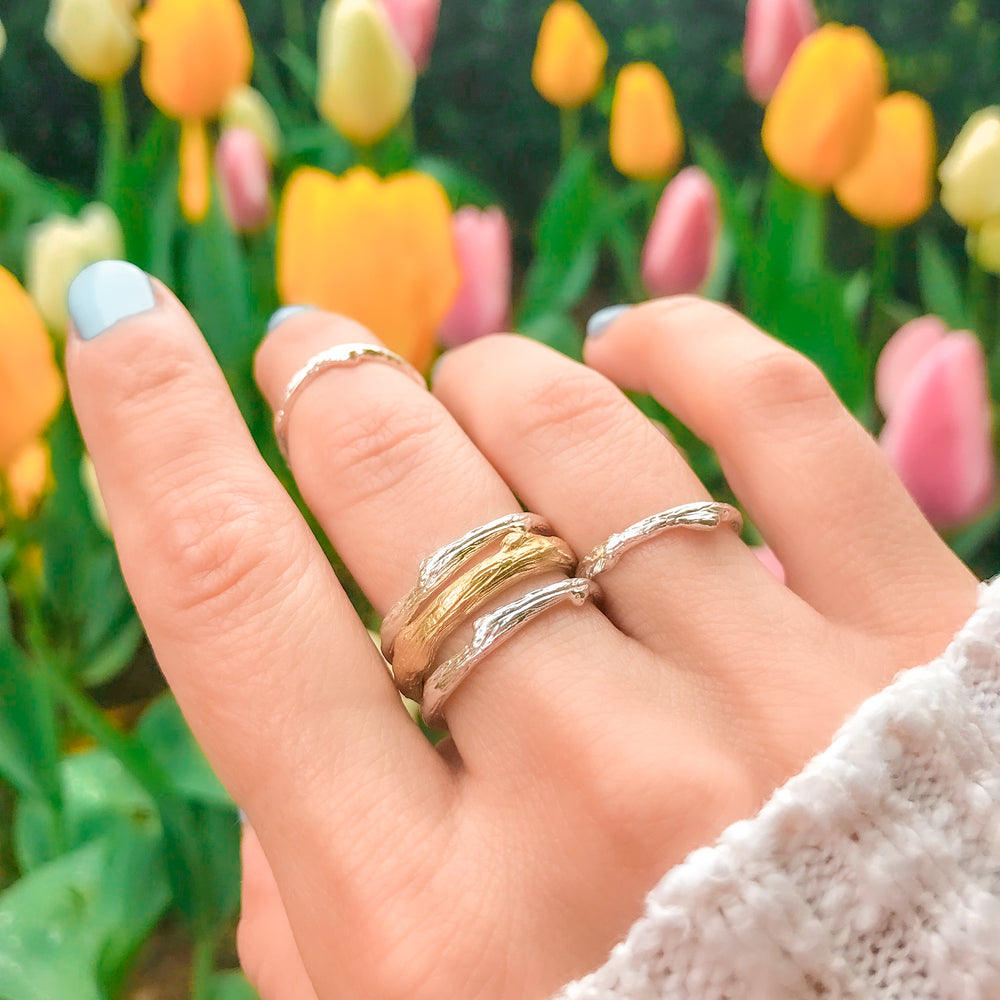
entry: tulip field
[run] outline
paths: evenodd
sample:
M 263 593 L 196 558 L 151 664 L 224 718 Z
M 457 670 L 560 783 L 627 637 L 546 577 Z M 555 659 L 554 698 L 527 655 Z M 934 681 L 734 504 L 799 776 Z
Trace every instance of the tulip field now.
M 119 570 L 97 479 L 68 404 L 62 359 L 70 281 L 97 259 L 126 258 L 173 287 L 203 329 L 263 455 L 298 500 L 252 374 L 253 358 L 274 309 L 304 303 L 354 317 L 429 376 L 440 353 L 491 333 L 512 331 L 580 359 L 588 316 L 604 306 L 693 293 L 726 302 L 821 366 L 843 402 L 872 433 L 925 515 L 982 579 L 1000 572 L 1000 499 L 997 488 L 1000 312 L 1000 8 L 996 3 L 941 2 L 945 24 L 918 54 L 895 51 L 906 24 L 853 23 L 854 1 L 727 0 L 707 15 L 696 1 L 580 0 L 470 5 L 467 0 L 247 0 L 51 0 L 30 17 L 0 9 L 0 75 L 24 76 L 42 48 L 54 61 L 52 93 L 66 86 L 83 109 L 63 131 L 35 108 L 10 110 L 11 141 L 0 147 L 0 890 L 0 1000 L 103 1000 L 107 998 L 242 1000 L 256 996 L 238 969 L 233 942 L 239 907 L 238 811 L 200 753 L 161 677 Z M 715 497 L 735 502 L 713 453 L 649 397 L 633 402 L 667 431 Z M 378 617 L 321 538 L 367 626 L 377 630 Z M 986 65 L 993 93 L 961 94 L 963 70 Z M 677 13 L 726 23 L 681 29 Z M 522 57 L 503 24 L 532 40 Z M 482 6 L 474 34 L 460 19 Z M 499 86 L 477 86 L 479 71 Z

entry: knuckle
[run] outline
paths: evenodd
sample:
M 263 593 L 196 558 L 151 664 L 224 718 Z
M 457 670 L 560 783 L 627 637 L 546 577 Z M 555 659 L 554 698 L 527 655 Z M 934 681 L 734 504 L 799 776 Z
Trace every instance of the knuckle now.
M 722 387 L 726 396 L 737 404 L 741 411 L 764 417 L 775 416 L 786 417 L 789 410 L 810 413 L 814 411 L 826 412 L 836 403 L 836 397 L 821 370 L 812 362 L 796 352 L 786 349 L 773 350 L 737 367 Z
M 370 498 L 426 473 L 434 453 L 449 436 L 442 433 L 443 413 L 429 394 L 423 394 L 401 406 L 390 398 L 367 400 L 364 408 L 350 419 L 325 430 L 322 445 L 325 466 L 338 474 L 338 497 L 345 506 L 363 503 Z
M 591 440 L 621 421 L 624 410 L 622 395 L 613 384 L 601 376 L 581 367 L 573 367 L 555 374 L 545 374 L 527 382 L 512 402 L 510 418 L 517 435 L 526 440 L 543 434 L 547 440 L 585 437 Z

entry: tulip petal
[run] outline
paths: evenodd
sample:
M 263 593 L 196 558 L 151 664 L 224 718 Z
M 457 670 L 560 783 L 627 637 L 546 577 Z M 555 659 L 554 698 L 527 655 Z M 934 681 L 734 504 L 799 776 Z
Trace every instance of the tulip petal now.
M 743 49 L 743 63 L 744 75 L 750 95 L 761 104 L 765 104 L 773 95 L 798 45 L 818 27 L 818 19 L 811 0 L 748 0 L 746 11 L 746 24 Z
M 242 233 L 256 233 L 268 223 L 272 209 L 271 188 L 271 169 L 266 149 L 256 133 L 247 128 L 231 127 L 223 132 L 216 147 L 215 166 L 224 209 L 235 230 Z
M 610 154 L 616 169 L 628 177 L 647 180 L 663 178 L 676 169 L 683 155 L 684 138 L 672 91 L 666 78 L 657 67 L 649 63 L 635 63 L 622 69 L 617 79 L 612 106 L 610 125 Z
M 941 204 L 957 222 L 977 230 L 988 218 L 1000 216 L 1000 107 L 988 107 L 972 115 L 960 132 L 939 170 L 941 185 Z
M 542 20 L 532 66 L 532 81 L 541 96 L 554 105 L 568 109 L 582 106 L 594 98 L 602 85 L 608 54 L 607 44 L 590 15 L 576 0 L 555 0 L 547 10 Z
M 876 400 L 883 414 L 890 414 L 917 366 L 948 334 L 948 327 L 937 316 L 927 315 L 913 320 L 901 326 L 885 345 L 878 359 L 875 375 Z
M 917 366 L 891 413 L 880 438 L 883 450 L 925 515 L 935 525 L 944 529 L 969 521 L 985 511 L 995 493 L 996 467 L 991 431 L 991 410 L 987 387 L 985 358 L 981 343 L 971 333 L 961 332 L 946 336 Z

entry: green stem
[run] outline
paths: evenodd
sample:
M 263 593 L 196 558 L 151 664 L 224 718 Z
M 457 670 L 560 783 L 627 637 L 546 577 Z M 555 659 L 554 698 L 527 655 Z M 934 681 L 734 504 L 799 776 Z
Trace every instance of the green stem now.
M 894 288 L 894 282 L 896 247 L 896 229 L 877 229 L 875 239 L 875 250 L 870 299 L 870 319 L 869 342 L 871 350 L 876 353 L 882 348 L 889 332 L 886 328 L 886 306 L 891 300 Z
M 581 110 L 577 108 L 563 108 L 560 112 L 561 142 L 561 161 L 565 162 L 578 145 L 581 132 Z
M 988 347 L 992 342 L 989 327 L 989 277 L 973 256 L 969 260 L 968 285 L 968 297 L 970 313 L 974 329 L 984 344 Z
M 195 940 L 192 960 L 190 1000 L 208 1000 L 211 993 L 211 980 L 215 970 L 215 960 L 216 942 L 215 935 L 211 933 L 206 933 L 198 936 Z
M 302 4 L 302 0 L 282 0 L 283 15 L 286 37 L 290 41 L 301 50 L 306 51 L 306 33 L 305 18 Z
M 128 153 L 128 121 L 123 89 L 120 81 L 101 87 L 102 122 L 102 144 L 100 170 L 97 187 L 99 199 L 115 210 L 123 181 L 124 168 Z

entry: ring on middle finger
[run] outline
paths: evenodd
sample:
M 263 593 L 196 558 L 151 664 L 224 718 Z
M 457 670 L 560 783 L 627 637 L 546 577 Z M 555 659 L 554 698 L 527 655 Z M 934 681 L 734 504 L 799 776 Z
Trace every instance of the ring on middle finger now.
M 499 550 L 483 559 L 438 593 L 421 611 L 402 626 L 395 637 L 391 662 L 396 685 L 407 698 L 420 701 L 425 680 L 436 665 L 436 654 L 445 640 L 493 599 L 521 581 L 545 573 L 555 571 L 568 575 L 576 568 L 577 558 L 566 542 L 557 537 L 530 533 L 522 529 L 508 532 L 501 540 Z

